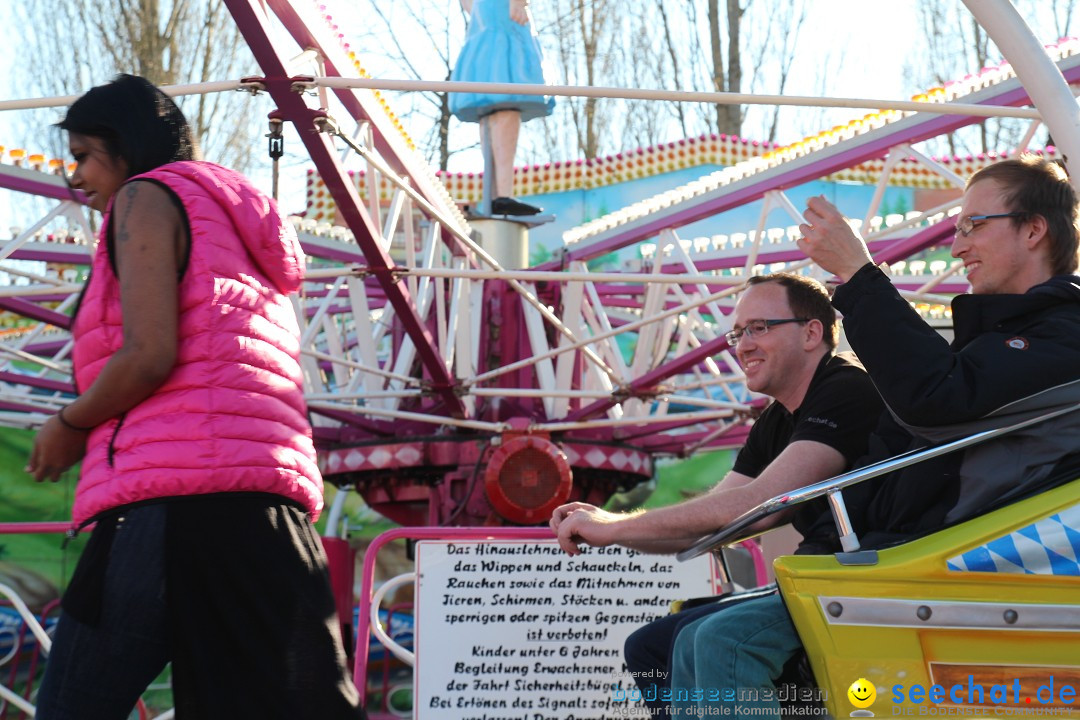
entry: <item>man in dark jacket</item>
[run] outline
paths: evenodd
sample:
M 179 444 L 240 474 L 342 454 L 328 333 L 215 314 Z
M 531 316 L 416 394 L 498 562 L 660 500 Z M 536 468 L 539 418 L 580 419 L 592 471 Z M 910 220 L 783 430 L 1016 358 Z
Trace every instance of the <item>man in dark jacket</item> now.
M 978 419 L 1002 405 L 1080 377 L 1080 277 L 1075 277 L 1079 241 L 1076 195 L 1059 165 L 1034 157 L 1024 157 L 987 166 L 969 179 L 951 253 L 963 261 L 974 294 L 959 297 L 952 303 L 956 338 L 951 346 L 921 319 L 872 260 L 866 246 L 835 207 L 822 198 L 810 199 L 799 245 L 817 263 L 843 280 L 832 301 L 843 314 L 845 333 L 889 408 L 870 444 L 874 461 L 926 443 L 915 436 L 919 427 L 948 425 Z M 1034 433 L 1062 438 L 1060 444 L 1041 454 L 1036 465 L 974 482 L 963 476 L 964 457 L 947 457 L 902 471 L 844 493 L 857 530 L 873 532 L 862 539 L 864 548 L 919 534 L 985 510 L 1002 498 L 1015 498 L 1074 460 L 1076 432 L 1051 432 L 1037 427 Z M 710 701 L 709 688 L 766 688 L 778 677 L 782 664 L 775 663 L 777 646 L 795 651 L 799 640 L 789 617 L 751 601 L 686 626 L 679 634 L 673 654 L 672 686 L 698 689 L 697 702 L 675 704 L 686 716 L 732 712 L 722 701 Z M 750 644 L 732 645 L 725 640 L 747 624 L 769 629 L 767 653 Z M 739 703 L 761 717 L 780 717 L 778 702 Z M 1008 447 L 1013 454 L 1023 460 L 1033 435 Z M 827 516 L 818 527 L 833 525 Z
M 986 167 L 969 179 L 951 253 L 963 261 L 974 294 L 958 296 L 953 303 L 954 342 L 950 345 L 922 320 L 871 261 L 865 245 L 831 204 L 817 197 L 809 201 L 800 247 L 819 263 L 845 281 L 835 292 L 833 303 L 843 315 L 847 339 L 865 365 L 890 411 L 883 419 L 870 450 L 879 459 L 925 444 L 920 429 L 970 422 L 1013 401 L 1080 378 L 1080 278 L 1076 277 L 1078 244 L 1076 195 L 1059 165 L 1030 155 Z M 872 547 L 937 529 L 1028 493 L 1075 461 L 1078 418 L 1075 413 L 966 452 L 918 465 L 844 492 L 857 529 L 865 533 L 863 547 Z M 974 459 L 995 453 L 1001 463 L 973 477 Z

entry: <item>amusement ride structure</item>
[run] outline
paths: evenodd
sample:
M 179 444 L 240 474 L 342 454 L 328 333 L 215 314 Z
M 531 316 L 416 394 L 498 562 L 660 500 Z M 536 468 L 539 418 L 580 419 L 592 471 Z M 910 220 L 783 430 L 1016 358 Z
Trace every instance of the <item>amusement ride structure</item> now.
M 1030 95 L 1008 63 L 952 84 L 785 147 L 762 148 L 721 170 L 569 230 L 555 257 L 534 267 L 507 267 L 475 235 L 451 195 L 419 155 L 377 87 L 448 85 L 367 80 L 358 58 L 324 7 L 306 1 L 226 1 L 260 66 L 261 77 L 169 89 L 174 93 L 244 90 L 269 96 L 272 144 L 285 121 L 294 124 L 319 174 L 312 195 L 329 196 L 340 226 L 314 219 L 296 220 L 310 260 L 307 287 L 299 301 L 306 389 L 324 474 L 334 484 L 354 487 L 374 509 L 405 525 L 541 524 L 556 505 L 575 498 L 601 504 L 612 494 L 651 480 L 656 456 L 685 456 L 699 449 L 739 446 L 756 403 L 747 393 L 723 333 L 738 289 L 747 275 L 780 268 L 821 275 L 794 246 L 800 214 L 788 195 L 806 182 L 848 174 L 873 175 L 877 189 L 861 227 L 877 262 L 891 264 L 904 295 L 930 312 L 943 316 L 950 296 L 967 289 L 959 262 L 911 259 L 950 241 L 958 198 L 904 217 L 877 217 L 885 187 L 899 175 L 920 173 L 922 183 L 962 189 L 965 176 L 915 149 L 914 144 L 998 114 L 1031 118 L 1022 151 L 1042 122 Z M 0 423 L 33 427 L 71 397 L 68 325 L 82 267 L 89 264 L 94 237 L 80 199 L 64 183 L 62 161 L 12 155 L 17 164 L 0 164 L 0 186 L 56 201 L 51 211 L 0 248 L 1 259 L 43 260 L 64 270 L 49 277 L 5 267 L 26 280 L 0 289 L 0 308 L 39 323 L 0 344 Z M 761 206 L 757 227 L 742 233 L 687 239 L 679 231 L 690 224 L 756 201 Z M 1066 82 L 1080 81 L 1079 43 L 1068 39 L 1029 62 L 1029 73 L 1061 72 Z M 636 246 L 636 261 L 620 272 L 590 272 L 589 260 Z M 633 173 L 618 158 L 589 163 L 588 174 Z M 82 232 L 48 234 L 42 230 L 63 215 Z M 70 97 L 2 104 L 5 109 L 69 103 Z M 349 173 L 341 159 L 343 150 L 362 159 L 363 173 Z M 574 94 L 575 89 L 533 88 L 537 92 Z M 993 16 L 1002 4 L 987 3 L 981 14 Z M 1045 95 L 1065 89 L 1040 80 Z M 649 97 L 680 97 L 687 94 L 654 92 Z M 1053 130 L 1061 147 L 1070 133 Z M 786 220 L 775 227 L 775 210 Z
M 173 94 L 244 90 L 268 97 L 271 148 L 279 147 L 283 123 L 293 123 L 318 173 L 310 182 L 308 216 L 294 219 L 310 261 L 304 293 L 294 301 L 301 326 L 305 389 L 324 476 L 340 488 L 354 488 L 373 509 L 406 526 L 542 525 L 557 505 L 575 498 L 602 505 L 612 494 L 651 481 L 656 458 L 740 445 L 759 401 L 748 393 L 724 335 L 735 298 L 748 275 L 783 269 L 828 278 L 796 249 L 799 187 L 824 178 L 868 180 L 876 186 L 864 219 L 856 223 L 877 262 L 889 265 L 897 288 L 929 317 L 947 322 L 949 298 L 968 289 L 961 264 L 927 252 L 949 244 L 966 175 L 990 158 L 935 160 L 916 148 L 918 143 L 994 116 L 1026 117 L 1032 123 L 1017 151 L 1024 150 L 1045 122 L 1064 159 L 1080 157 L 1080 114 L 1069 84 L 1080 84 L 1080 41 L 1065 40 L 1045 49 L 1034 40 L 1008 0 L 964 0 L 1010 61 L 905 102 L 814 100 L 874 110 L 863 118 L 783 147 L 740 148 L 738 138 L 688 140 L 690 152 L 710 144 L 734 150 L 728 167 L 573 228 L 552 259 L 527 268 L 487 240 L 489 219 L 466 218 L 457 205 L 478 195 L 476 187 L 449 176 L 445 185 L 416 151 L 379 89 L 464 89 L 466 84 L 371 80 L 325 7 L 305 0 L 224 0 L 260 66 L 260 76 L 166 89 Z M 46 275 L 7 261 L 1 269 L 18 280 L 0 287 L 0 308 L 26 320 L 0 338 L 0 425 L 34 428 L 72 398 L 70 316 L 94 250 L 93 229 L 81 196 L 66 186 L 64 162 L 10 150 L 11 163 L 0 163 L 0 188 L 47 199 L 52 209 L 0 247 L 0 260 L 44 261 L 51 269 Z M 546 169 L 518 179 L 537 189 L 634 177 L 636 157 L 617 157 Z M 605 89 L 514 86 L 515 93 L 596 94 L 683 101 L 812 103 L 807 99 Z M 953 188 L 952 197 L 923 211 L 880 217 L 885 189 L 900 177 L 926 187 Z M 756 202 L 758 223 L 743 232 L 693 237 L 695 223 Z M 1 110 L 70 104 L 74 97 L 0 102 Z M 595 271 L 589 262 L 621 252 L 622 271 Z M 333 529 L 347 493 L 339 492 L 330 511 Z M 358 157 L 363 172 L 349 173 L 342 152 Z

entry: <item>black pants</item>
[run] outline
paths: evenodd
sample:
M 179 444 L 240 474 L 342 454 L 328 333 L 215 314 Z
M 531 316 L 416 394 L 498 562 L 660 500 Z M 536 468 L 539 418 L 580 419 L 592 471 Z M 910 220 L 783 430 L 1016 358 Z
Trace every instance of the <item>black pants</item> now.
M 302 717 L 354 720 L 365 717 L 348 674 L 321 545 L 307 517 L 300 509 L 271 496 L 222 494 L 137 507 L 98 525 L 109 546 L 96 548 L 93 536 L 76 572 L 82 577 L 80 590 L 74 581 L 69 591 L 95 597 L 75 597 L 61 617 L 38 701 L 37 720 L 116 720 L 125 719 L 140 695 L 170 660 L 173 664 L 173 691 L 179 720 L 248 717 L 291 719 Z M 95 607 L 100 600 L 100 612 L 77 618 L 85 607 Z

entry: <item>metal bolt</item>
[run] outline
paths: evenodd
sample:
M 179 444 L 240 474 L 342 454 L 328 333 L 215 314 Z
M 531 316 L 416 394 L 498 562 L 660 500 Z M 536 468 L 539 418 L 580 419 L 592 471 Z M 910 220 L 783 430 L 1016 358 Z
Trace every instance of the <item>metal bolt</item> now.
M 925 605 L 921 605 L 917 610 L 917 617 L 921 620 L 925 621 L 929 620 L 932 615 L 932 611 L 930 607 Z
M 1018 612 L 1012 609 L 1004 611 L 1003 617 L 1005 622 L 1010 625 L 1015 624 L 1019 619 Z
M 833 601 L 829 603 L 826 608 L 829 615 L 835 618 L 840 617 L 843 611 L 843 607 L 841 603 Z

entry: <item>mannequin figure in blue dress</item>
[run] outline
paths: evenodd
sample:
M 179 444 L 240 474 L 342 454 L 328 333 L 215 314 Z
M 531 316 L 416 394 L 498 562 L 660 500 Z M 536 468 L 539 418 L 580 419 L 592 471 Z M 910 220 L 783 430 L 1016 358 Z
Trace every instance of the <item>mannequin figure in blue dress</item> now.
M 458 81 L 539 84 L 545 84 L 540 47 L 532 30 L 528 0 L 460 0 L 462 7 L 470 16 L 467 36 L 450 79 Z M 513 198 L 513 165 L 521 123 L 535 118 L 550 115 L 555 99 L 541 96 L 480 93 L 450 93 L 450 109 L 460 121 L 480 123 L 482 144 L 490 148 L 491 167 L 486 168 L 492 197 L 490 211 L 493 215 L 531 215 L 542 210 Z

